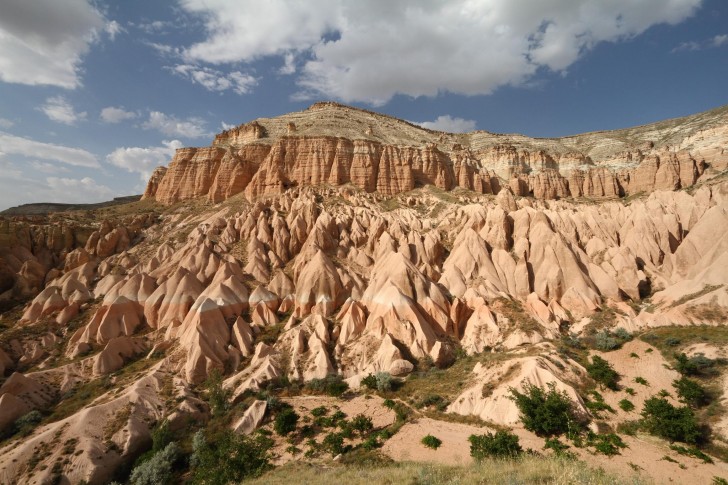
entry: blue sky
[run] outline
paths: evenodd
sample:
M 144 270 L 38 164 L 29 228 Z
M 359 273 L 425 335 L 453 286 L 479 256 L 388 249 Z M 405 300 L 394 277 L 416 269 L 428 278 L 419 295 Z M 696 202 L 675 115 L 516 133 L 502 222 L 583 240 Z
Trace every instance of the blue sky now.
M 318 100 L 336 100 L 449 131 L 483 130 L 541 136 L 561 136 L 587 131 L 625 127 L 698 112 L 728 104 L 728 2 L 721 0 L 398 0 L 319 0 L 304 2 L 289 0 L 182 0 L 174 1 L 0 0 L 0 209 L 27 202 L 94 202 L 143 191 L 146 179 L 155 166 L 167 163 L 177 146 L 204 146 L 226 126 L 303 109 Z

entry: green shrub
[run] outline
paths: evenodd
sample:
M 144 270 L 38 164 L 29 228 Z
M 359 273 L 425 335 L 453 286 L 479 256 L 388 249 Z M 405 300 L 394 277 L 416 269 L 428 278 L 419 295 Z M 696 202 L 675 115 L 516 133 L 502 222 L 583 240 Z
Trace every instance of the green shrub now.
M 229 408 L 231 391 L 223 386 L 223 378 L 221 373 L 218 369 L 213 369 L 204 384 L 207 395 L 207 401 L 209 405 L 213 416 L 218 416 L 224 414 Z
M 421 443 L 425 446 L 432 449 L 436 450 L 441 446 L 442 442 L 441 440 L 434 436 L 429 434 L 422 438 Z
M 420 400 L 414 405 L 418 408 L 423 408 L 433 406 L 439 411 L 444 411 L 449 403 L 448 401 L 441 396 L 431 394 L 426 396 Z
M 349 388 L 348 384 L 343 380 L 342 376 L 335 374 L 331 374 L 322 379 L 313 379 L 306 384 L 307 388 L 312 391 L 326 394 L 335 397 L 339 397 L 346 392 Z
M 377 390 L 377 379 L 375 375 L 371 373 L 364 377 L 361 381 L 361 385 L 372 390 Z
M 674 406 L 664 398 L 652 397 L 645 401 L 644 408 L 642 412 L 644 428 L 652 434 L 662 437 L 671 441 L 677 441 L 694 444 L 700 441 L 703 434 L 692 410 L 686 406 L 678 407 Z
M 637 431 L 641 429 L 641 420 L 630 420 L 622 422 L 617 425 L 617 432 L 625 434 L 632 436 L 636 435 Z
M 634 410 L 635 408 L 634 404 L 626 398 L 619 401 L 619 406 L 622 410 L 626 412 L 630 412 Z
M 393 387 L 393 381 L 392 377 L 389 373 L 385 372 L 378 372 L 376 375 L 376 387 L 377 391 L 382 392 L 388 392 L 392 391 Z
M 691 357 L 689 357 L 684 353 L 674 354 L 676 361 L 675 369 L 680 373 L 686 376 L 711 376 L 716 374 L 717 372 L 715 368 L 716 360 L 708 358 L 703 353 L 698 353 Z
M 575 413 L 573 404 L 567 394 L 556 390 L 555 383 L 547 383 L 548 391 L 529 383 L 523 384 L 524 392 L 522 393 L 512 388 L 510 390 L 510 398 L 514 401 L 520 412 L 521 421 L 526 429 L 535 433 L 539 436 L 553 436 L 575 431 L 581 427 Z
M 590 377 L 605 387 L 612 390 L 617 390 L 617 384 L 619 379 L 619 375 L 613 368 L 609 362 L 598 356 L 593 356 L 592 363 L 586 366 L 586 369 Z
M 472 435 L 467 439 L 470 443 L 470 455 L 477 461 L 481 461 L 487 457 L 504 458 L 510 458 L 518 456 L 523 451 L 520 445 L 518 436 L 508 431 L 500 430 L 494 434 L 489 432 L 482 435 Z
M 607 330 L 603 330 L 594 335 L 594 345 L 596 349 L 603 351 L 609 351 L 617 349 L 621 346 L 621 342 L 616 338 Z
M 130 476 L 129 481 L 130 485 L 164 485 L 171 482 L 174 463 L 179 459 L 181 453 L 180 448 L 176 443 L 172 442 L 165 446 L 162 450 L 157 452 L 149 459 L 134 468 Z
M 328 409 L 324 406 L 320 406 L 311 410 L 311 414 L 315 417 L 319 417 L 324 416 L 328 413 Z
M 665 343 L 667 346 L 671 346 L 674 347 L 680 345 L 681 341 L 680 339 L 672 337 L 669 337 L 665 339 Z
M 300 416 L 290 407 L 284 409 L 277 414 L 274 421 L 274 429 L 277 434 L 281 436 L 284 436 L 294 431 Z
M 634 381 L 637 383 L 645 386 L 649 386 L 649 384 L 647 380 L 640 376 L 638 376 L 634 378 Z
M 625 388 L 624 391 L 628 394 L 632 396 L 634 396 L 636 393 L 633 388 L 629 387 Z
M 692 447 L 688 448 L 682 446 L 676 445 L 671 445 L 670 448 L 678 453 L 682 455 L 695 457 L 701 460 L 706 463 L 713 464 L 714 462 L 711 457 L 707 455 L 700 450 L 696 448 Z
M 357 431 L 361 434 L 363 434 L 373 429 L 373 424 L 372 419 L 362 414 L 359 414 L 352 419 L 351 425 L 353 429 Z
M 33 410 L 28 413 L 24 415 L 17 419 L 14 423 L 14 428 L 16 432 L 23 436 L 30 434 L 35 427 L 42 421 L 43 417 L 41 413 L 37 410 Z
M 559 440 L 559 438 L 555 437 L 545 439 L 544 449 L 552 449 L 557 456 L 570 457 L 571 453 L 566 451 L 569 449 L 569 446 Z
M 251 436 L 239 435 L 229 430 L 225 430 L 209 442 L 202 432 L 197 432 L 193 438 L 193 453 L 190 460 L 192 467 L 192 475 L 194 483 L 205 485 L 226 485 L 230 483 L 238 483 L 247 478 L 259 476 L 269 467 L 269 458 L 268 451 L 272 445 L 272 441 L 258 432 Z
M 327 434 L 322 443 L 323 449 L 331 454 L 331 456 L 336 456 L 345 452 L 344 443 L 344 437 L 339 433 L 332 433 Z
M 390 409 L 394 409 L 395 405 L 395 401 L 394 401 L 391 399 L 385 399 L 383 402 L 383 406 Z
M 613 433 L 603 434 L 599 434 L 589 433 L 588 440 L 588 445 L 595 448 L 595 452 L 610 456 L 620 454 L 620 449 L 626 447 L 626 445 L 619 436 Z
M 706 389 L 697 382 L 686 377 L 679 379 L 672 382 L 681 401 L 694 407 L 700 407 L 706 405 L 710 402 L 710 397 Z

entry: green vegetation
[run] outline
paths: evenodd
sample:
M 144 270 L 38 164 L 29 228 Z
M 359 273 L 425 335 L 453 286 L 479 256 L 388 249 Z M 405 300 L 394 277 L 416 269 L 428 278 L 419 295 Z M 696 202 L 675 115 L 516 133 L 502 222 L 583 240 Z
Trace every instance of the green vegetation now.
M 678 445 L 673 444 L 669 447 L 673 450 L 682 455 L 695 457 L 702 460 L 703 462 L 712 464 L 713 462 L 712 458 L 704 453 L 700 450 L 694 447 L 685 447 Z
M 626 445 L 619 436 L 613 433 L 603 434 L 597 434 L 589 432 L 587 444 L 595 449 L 596 452 L 609 456 L 620 454 L 620 449 L 625 448 Z
M 590 377 L 604 387 L 613 390 L 617 390 L 618 387 L 619 375 L 614 369 L 609 362 L 602 358 L 595 355 L 592 359 L 592 363 L 586 366 L 586 369 Z
M 500 430 L 494 434 L 489 432 L 482 435 L 472 435 L 467 439 L 470 443 L 470 454 L 478 463 L 488 457 L 503 458 L 513 458 L 521 454 L 523 451 L 520 445 L 518 436 L 508 431 Z
M 170 443 L 163 449 L 157 452 L 147 460 L 137 465 L 133 470 L 129 479 L 130 485 L 163 485 L 173 483 L 173 468 L 175 464 L 181 456 L 181 451 L 179 447 L 176 443 Z
M 225 413 L 229 408 L 230 390 L 223 387 L 223 378 L 221 372 L 215 368 L 209 375 L 204 385 L 206 391 L 207 401 L 209 405 L 213 416 L 219 416 Z
M 277 414 L 274 421 L 274 429 L 277 434 L 281 436 L 285 436 L 294 431 L 295 431 L 299 416 L 291 407 L 286 407 Z
M 331 374 L 322 379 L 313 379 L 306 384 L 307 389 L 315 393 L 322 393 L 330 396 L 339 397 L 345 393 L 349 388 L 348 384 L 343 380 L 342 376 L 335 374 Z
M 634 410 L 635 408 L 634 404 L 626 398 L 621 400 L 620 399 L 619 406 L 622 410 L 626 412 L 630 412 Z
M 551 436 L 574 432 L 581 427 L 579 420 L 575 413 L 571 399 L 564 391 L 557 391 L 554 382 L 548 384 L 548 391 L 532 384 L 525 384 L 523 393 L 511 388 L 511 398 L 519 409 L 522 423 L 526 429 L 533 432 L 539 436 Z
M 393 387 L 393 381 L 392 377 L 389 373 L 385 372 L 379 372 L 376 374 L 370 374 L 361 380 L 361 384 L 369 389 L 384 393 L 392 391 Z
M 673 354 L 676 361 L 675 369 L 684 376 L 702 376 L 704 377 L 716 375 L 718 373 L 715 367 L 718 361 L 707 357 L 703 354 L 699 353 L 689 357 L 685 353 Z
M 610 351 L 618 349 L 626 342 L 632 340 L 632 335 L 623 328 L 618 328 L 613 332 L 608 329 L 604 329 L 598 332 L 594 336 L 594 348 L 603 351 Z
M 202 431 L 198 431 L 193 438 L 193 453 L 191 459 L 193 483 L 203 485 L 226 485 L 230 483 L 237 483 L 245 479 L 259 476 L 270 467 L 268 451 L 272 444 L 270 439 L 259 433 L 252 436 L 238 435 L 228 429 L 216 436 L 214 441 L 209 442 Z
M 673 381 L 673 386 L 675 387 L 677 394 L 681 401 L 693 407 L 701 407 L 710 403 L 710 396 L 707 390 L 699 383 L 686 377 L 682 377 L 681 379 Z
M 640 376 L 638 376 L 634 378 L 634 382 L 640 384 L 644 386 L 649 386 L 649 384 L 647 380 Z
M 422 438 L 421 443 L 426 447 L 436 450 L 441 446 L 442 442 L 441 440 L 436 437 L 432 435 L 429 434 Z
M 676 407 L 664 398 L 653 397 L 645 401 L 644 408 L 642 412 L 643 420 L 642 424 L 646 430 L 650 433 L 672 441 L 677 441 L 692 444 L 702 441 L 703 433 L 692 410 L 688 406 Z
M 541 457 L 524 454 L 516 460 L 488 459 L 465 466 L 452 466 L 430 463 L 398 462 L 388 461 L 382 458 L 368 466 L 351 465 L 334 463 L 318 464 L 295 462 L 277 468 L 257 479 L 246 483 L 257 485 L 289 485 L 293 483 L 304 483 L 308 485 L 326 485 L 342 483 L 349 485 L 369 485 L 382 483 L 430 485 L 500 483 L 523 484 L 550 484 L 559 485 L 587 483 L 591 485 L 613 485 L 624 483 L 624 478 L 611 475 L 603 470 L 591 468 L 582 461 L 556 457 Z M 634 485 L 644 483 L 635 476 L 628 481 Z

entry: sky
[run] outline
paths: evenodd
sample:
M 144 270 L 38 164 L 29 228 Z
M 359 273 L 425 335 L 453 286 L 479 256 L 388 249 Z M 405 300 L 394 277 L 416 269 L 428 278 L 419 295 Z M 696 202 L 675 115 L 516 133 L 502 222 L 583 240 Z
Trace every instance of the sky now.
M 303 110 L 315 101 L 333 100 L 395 116 L 435 129 L 457 132 L 476 130 L 550 137 L 632 126 L 691 114 L 728 104 L 728 3 L 724 0 L 333 0 L 168 0 L 0 0 L 0 209 L 31 202 L 96 202 L 143 192 L 148 177 L 156 166 L 168 164 L 177 147 L 209 145 L 215 133 L 250 120 Z

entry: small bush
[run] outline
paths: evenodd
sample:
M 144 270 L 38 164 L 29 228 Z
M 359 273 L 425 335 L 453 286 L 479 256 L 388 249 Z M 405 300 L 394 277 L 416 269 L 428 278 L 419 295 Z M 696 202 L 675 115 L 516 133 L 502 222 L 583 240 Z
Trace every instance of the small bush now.
M 635 408 L 634 404 L 626 398 L 619 401 L 619 406 L 622 410 L 626 412 L 630 412 L 634 410 Z
M 391 399 L 385 399 L 383 402 L 383 406 L 390 409 L 394 409 L 395 405 L 395 401 L 394 401 Z
M 432 449 L 436 450 L 441 446 L 442 442 L 441 440 L 434 436 L 428 434 L 428 435 L 422 438 L 421 443 L 425 446 Z
M 385 372 L 378 372 L 376 375 L 376 387 L 377 391 L 382 392 L 388 392 L 392 391 L 393 387 L 393 378 L 389 373 Z
M 649 386 L 649 384 L 647 380 L 640 376 L 638 376 L 634 378 L 634 382 L 645 386 Z
M 569 449 L 569 446 L 559 440 L 559 439 L 555 437 L 553 438 L 548 438 L 545 440 L 544 449 L 549 449 L 553 450 L 556 455 L 559 456 L 567 457 L 571 455 L 567 450 Z
M 344 437 L 339 433 L 329 433 L 324 439 L 322 443 L 323 449 L 328 452 L 334 457 L 341 454 L 345 452 L 344 443 Z
M 518 436 L 508 431 L 501 430 L 494 434 L 490 432 L 482 435 L 472 435 L 467 439 L 470 443 L 470 455 L 477 461 L 481 461 L 487 457 L 504 458 L 512 458 L 518 456 L 523 451 L 520 445 Z
M 194 483 L 209 485 L 226 485 L 230 483 L 238 483 L 247 478 L 259 476 L 269 467 L 269 456 L 268 451 L 272 445 L 272 440 L 259 433 L 250 436 L 238 435 L 229 430 L 225 430 L 208 443 L 202 432 L 198 432 L 193 439 L 193 453 L 190 459 Z
M 529 383 L 524 384 L 524 392 L 522 393 L 512 388 L 510 390 L 511 394 L 510 398 L 515 402 L 520 412 L 521 421 L 526 429 L 535 433 L 539 436 L 552 436 L 574 431 L 580 427 L 571 401 L 567 394 L 556 390 L 554 382 L 547 384 L 548 391 Z
M 607 411 L 613 413 L 615 413 L 614 409 L 606 403 L 603 399 L 602 395 L 596 391 L 592 391 L 589 393 L 593 399 L 585 399 L 585 405 L 592 413 L 596 418 L 601 418 L 601 411 Z
M 632 396 L 634 396 L 636 393 L 633 388 L 629 387 L 625 388 L 624 391 L 628 394 Z
M 670 448 L 678 453 L 682 455 L 695 457 L 701 460 L 706 463 L 713 464 L 714 462 L 711 457 L 707 455 L 700 450 L 696 448 L 692 447 L 688 448 L 682 446 L 676 445 L 671 445 Z
M 616 338 L 607 330 L 602 330 L 595 335 L 594 338 L 595 339 L 594 344 L 595 348 L 602 351 L 610 351 L 615 350 L 621 347 L 621 342 Z
M 619 375 L 613 368 L 609 362 L 598 356 L 593 356 L 592 363 L 586 366 L 586 369 L 590 377 L 605 387 L 612 390 L 617 390 L 617 384 L 619 379 Z
M 654 435 L 662 437 L 671 441 L 677 441 L 694 444 L 700 441 L 702 437 L 702 432 L 693 412 L 690 408 L 686 406 L 678 407 L 674 406 L 664 398 L 653 397 L 645 401 L 644 408 L 642 412 L 643 420 L 643 425 L 647 431 Z
M 367 432 L 373 429 L 372 419 L 362 414 L 359 414 L 352 419 L 351 425 L 354 430 L 358 431 L 362 435 Z
M 311 414 L 315 417 L 319 417 L 324 416 L 328 413 L 328 409 L 324 406 L 320 406 L 311 410 Z
M 361 385 L 369 389 L 373 390 L 377 390 L 377 380 L 375 375 L 371 373 L 364 377 L 361 381 Z
M 326 394 L 335 397 L 339 397 L 345 393 L 349 388 L 348 384 L 343 380 L 342 376 L 335 374 L 331 374 L 322 379 L 313 379 L 307 383 L 306 387 L 312 391 Z
M 672 382 L 681 401 L 694 407 L 700 407 L 706 405 L 710 402 L 710 397 L 706 389 L 697 382 L 686 377 L 679 379 Z
M 638 420 L 631 420 L 622 422 L 617 425 L 617 432 L 633 436 L 641 429 L 641 422 Z
M 419 408 L 423 408 L 433 406 L 439 411 L 443 412 L 446 408 L 449 402 L 441 396 L 437 395 L 428 395 L 422 399 L 415 404 L 415 407 Z
M 16 432 L 23 436 L 30 434 L 35 427 L 41 422 L 43 417 L 41 413 L 37 410 L 33 410 L 17 419 L 14 424 L 14 428 Z
M 665 344 L 668 346 L 676 347 L 676 346 L 680 345 L 681 341 L 680 339 L 672 337 L 670 337 L 665 339 Z
M 209 375 L 204 385 L 206 390 L 208 403 L 213 416 L 219 416 L 223 414 L 229 409 L 230 402 L 231 391 L 223 386 L 223 380 L 222 373 L 215 368 Z
M 613 433 L 603 434 L 598 434 L 590 433 L 588 439 L 589 446 L 594 447 L 596 452 L 609 456 L 620 454 L 620 449 L 626 447 L 626 445 L 619 436 Z
M 686 376 L 711 376 L 716 374 L 717 372 L 715 368 L 716 361 L 707 357 L 701 353 L 696 354 L 690 358 L 684 353 L 679 354 L 673 354 L 676 361 L 675 369 L 680 373 Z
M 284 436 L 294 431 L 300 416 L 290 407 L 284 409 L 277 414 L 274 421 L 274 429 L 277 434 L 281 436 Z
M 177 444 L 173 442 L 168 444 L 164 449 L 156 453 L 149 459 L 134 468 L 130 476 L 129 481 L 130 485 L 163 485 L 171 482 L 174 463 L 177 461 L 181 454 L 180 449 Z

